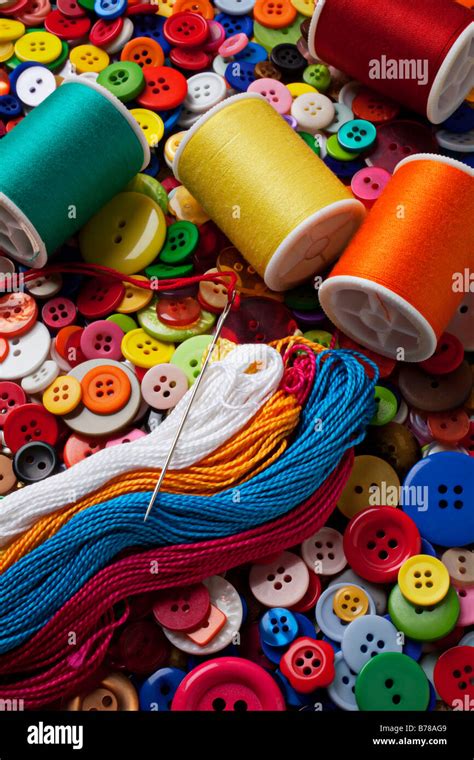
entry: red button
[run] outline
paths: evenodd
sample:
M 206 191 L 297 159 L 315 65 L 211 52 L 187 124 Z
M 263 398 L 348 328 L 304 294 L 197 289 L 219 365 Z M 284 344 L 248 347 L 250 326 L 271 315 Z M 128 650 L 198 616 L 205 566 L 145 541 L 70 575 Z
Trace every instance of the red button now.
M 242 301 L 239 309 L 230 312 L 226 320 L 221 334 L 223 338 L 240 344 L 249 343 L 267 343 L 294 334 L 297 326 L 292 315 L 284 305 L 274 300 L 260 297 L 249 297 Z
M 81 348 L 80 344 L 83 328 L 79 328 L 77 331 L 71 332 L 65 341 L 63 357 L 73 368 L 87 360 Z
M 309 573 L 309 583 L 307 591 L 301 600 L 296 604 L 291 606 L 289 609 L 296 612 L 306 612 L 314 608 L 322 590 L 321 585 L 320 577 L 315 573 L 310 570 Z
M 28 331 L 36 321 L 38 312 L 35 299 L 27 293 L 19 292 L 14 292 L 0 296 L 0 334 L 10 337 L 14 337 L 22 334 Z
M 462 409 L 443 412 L 434 412 L 429 414 L 427 419 L 428 427 L 433 437 L 438 441 L 449 444 L 455 444 L 462 440 L 469 433 L 470 427 L 470 420 L 466 412 Z
M 67 327 L 73 324 L 76 318 L 77 314 L 76 306 L 70 299 L 60 296 L 47 301 L 42 308 L 42 319 L 45 325 L 51 330 L 58 330 L 62 328 Z
M 52 10 L 44 20 L 44 25 L 47 31 L 63 40 L 76 40 L 85 37 L 89 32 L 91 25 L 90 19 L 85 16 L 75 17 L 74 18 L 65 16 L 60 10 Z
M 215 712 L 230 711 L 240 712 L 255 711 L 282 711 L 286 709 L 283 697 L 275 681 L 265 670 L 249 660 L 233 657 L 222 657 L 205 662 L 192 670 L 181 682 L 175 694 L 172 705 L 172 711 L 211 711 Z
M 41 441 L 55 447 L 59 434 L 58 422 L 54 415 L 47 411 L 44 407 L 39 404 L 33 403 L 26 403 L 13 409 L 5 421 L 4 430 L 5 443 L 15 454 L 23 445 L 32 441 Z
M 401 108 L 396 103 L 373 91 L 368 88 L 362 87 L 358 92 L 352 103 L 351 107 L 355 118 L 367 120 L 374 124 L 381 124 L 396 118 Z
M 0 69 L 0 95 L 7 95 L 10 91 L 10 81 L 7 73 L 2 69 Z M 0 122 L 0 138 L 5 133 L 5 129 L 2 135 L 1 129 L 4 128 L 3 122 Z
M 170 645 L 160 628 L 151 621 L 143 620 L 130 623 L 126 626 L 119 636 L 117 649 L 118 659 L 114 664 L 138 675 L 149 675 L 164 665 L 169 657 Z
M 181 48 L 173 48 L 170 52 L 169 57 L 171 62 L 176 66 L 185 70 L 194 71 L 200 71 L 207 68 L 211 61 L 211 57 L 202 50 Z
M 334 679 L 334 651 L 331 645 L 324 641 L 317 641 L 308 637 L 303 637 L 295 640 L 283 656 L 280 663 L 280 669 L 282 673 L 288 680 L 290 684 L 297 692 L 305 694 L 313 692 L 317 688 L 328 686 Z
M 122 17 L 117 17 L 119 18 L 109 21 L 100 18 L 93 26 L 89 35 L 89 39 L 92 44 L 101 47 L 106 46 L 113 42 L 118 36 L 122 30 L 124 22 Z
M 356 514 L 350 521 L 345 530 L 343 541 L 344 553 L 351 567 L 355 573 L 368 580 L 377 583 L 395 582 L 400 567 L 408 558 L 420 552 L 421 540 L 417 526 L 407 514 L 395 507 L 371 507 Z
M 18 2 L 8 7 L 2 6 L 1 11 L 2 16 L 14 16 L 16 17 L 19 12 L 23 10 L 27 6 L 28 0 L 18 0 Z
M 460 441 L 459 440 L 459 445 L 466 449 L 470 455 L 470 456 L 474 456 L 474 421 L 471 421 L 469 430 L 466 436 Z
M 163 32 L 165 37 L 170 44 L 174 46 L 190 48 L 200 46 L 207 40 L 209 33 L 209 28 L 206 20 L 200 15 L 190 12 L 185 11 L 172 14 L 166 20 L 163 27 Z
M 81 289 L 77 298 L 77 306 L 81 314 L 88 319 L 94 319 L 106 316 L 114 311 L 123 298 L 125 293 L 125 287 L 122 282 L 113 280 L 103 277 L 98 277 L 89 280 Z
M 156 308 L 158 318 L 164 323 L 173 327 L 191 326 L 197 322 L 201 315 L 201 308 L 199 302 L 192 297 L 182 298 L 160 298 Z
M 445 651 L 436 662 L 434 669 L 434 686 L 444 702 L 455 709 L 467 711 L 472 710 L 471 700 L 474 700 L 474 647 L 468 646 L 458 646 Z
M 458 368 L 464 359 L 464 349 L 462 344 L 457 337 L 448 333 L 443 333 L 439 340 L 434 354 L 428 359 L 419 363 L 420 367 L 430 374 L 447 374 Z
M 78 4 L 77 0 L 57 0 L 56 4 L 58 9 L 62 13 L 66 16 L 71 18 L 75 18 L 80 17 L 85 15 L 84 9 Z
M 178 71 L 169 67 L 163 66 L 144 66 L 143 71 L 145 79 L 145 88 L 137 98 L 137 102 L 143 107 L 158 111 L 173 109 L 180 105 L 186 97 L 187 93 L 187 81 L 183 75 Z
M 153 612 L 157 622 L 173 631 L 188 632 L 197 629 L 207 619 L 210 607 L 210 597 L 208 589 L 202 584 L 168 590 L 160 592 L 153 607 Z
M 87 458 L 105 447 L 105 442 L 91 437 L 87 437 L 77 434 L 73 434 L 68 438 L 63 451 L 63 460 L 67 467 L 70 467 L 79 462 Z
M 343 333 L 339 333 L 338 340 L 340 348 L 354 350 L 365 355 L 379 368 L 380 378 L 387 378 L 393 371 L 396 364 L 396 360 L 386 357 L 380 355 L 375 352 L 360 345 L 351 339 Z M 372 371 L 369 364 L 368 367 L 368 376 L 372 378 Z
M 6 381 L 0 381 L 0 428 L 4 428 L 3 427 L 7 418 L 14 409 L 25 404 L 27 400 L 26 395 L 22 388 L 14 382 Z

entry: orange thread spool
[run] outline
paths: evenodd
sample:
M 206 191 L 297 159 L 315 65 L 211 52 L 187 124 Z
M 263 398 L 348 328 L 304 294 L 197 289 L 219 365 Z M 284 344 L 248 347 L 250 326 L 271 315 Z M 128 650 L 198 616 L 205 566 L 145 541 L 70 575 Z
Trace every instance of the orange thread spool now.
M 438 339 L 449 323 L 465 294 L 459 291 L 459 277 L 474 266 L 474 171 L 467 166 L 446 156 L 419 154 L 400 161 L 393 176 L 361 227 L 320 289 L 320 303 L 329 317 L 343 332 L 363 345 L 385 356 L 410 361 L 422 361 L 433 354 Z

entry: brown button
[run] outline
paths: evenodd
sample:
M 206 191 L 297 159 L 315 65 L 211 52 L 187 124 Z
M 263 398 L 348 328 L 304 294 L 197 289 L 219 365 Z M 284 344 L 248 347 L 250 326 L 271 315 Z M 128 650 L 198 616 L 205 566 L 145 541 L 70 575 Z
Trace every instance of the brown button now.
M 311 23 L 311 18 L 305 18 L 301 24 L 300 25 L 300 31 L 303 38 L 307 41 L 308 41 L 309 31 Z
M 363 453 L 370 453 L 387 461 L 394 469 L 402 481 L 408 472 L 422 457 L 419 443 L 411 432 L 403 425 L 393 421 L 379 427 L 370 427 L 367 436 L 362 445 Z
M 8 457 L 0 453 L 0 495 L 5 495 L 14 488 L 17 482 L 17 479 L 14 473 L 12 460 Z
M 429 375 L 415 365 L 407 365 L 402 367 L 399 374 L 399 388 L 408 404 L 426 411 L 446 411 L 463 405 L 470 395 L 472 386 L 472 375 L 470 367 L 465 360 L 457 369 L 447 375 Z
M 470 587 L 474 586 L 474 553 L 466 549 L 456 548 L 452 548 L 445 551 L 441 557 L 442 563 L 446 566 L 453 584 L 459 587 Z
M 120 673 L 113 673 L 102 679 L 99 685 L 93 690 L 74 697 L 65 705 L 65 710 L 80 711 L 138 711 L 139 707 L 139 702 L 137 693 L 130 680 Z
M 381 458 L 369 455 L 361 455 L 355 457 L 352 471 L 348 481 L 339 499 L 338 508 L 349 519 L 362 510 L 370 506 L 397 506 L 399 499 L 400 481 L 394 469 L 385 461 Z
M 254 69 L 254 73 L 256 78 L 271 78 L 276 80 L 281 81 L 282 77 L 281 73 L 272 62 L 268 61 L 261 61 L 256 64 Z

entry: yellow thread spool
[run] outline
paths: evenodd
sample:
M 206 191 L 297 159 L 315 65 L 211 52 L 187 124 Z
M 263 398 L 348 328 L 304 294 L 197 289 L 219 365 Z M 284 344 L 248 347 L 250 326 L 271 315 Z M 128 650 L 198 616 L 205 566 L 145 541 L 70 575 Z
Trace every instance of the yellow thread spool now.
M 247 93 L 229 98 L 206 113 L 184 136 L 176 153 L 173 166 L 175 174 L 272 290 L 281 291 L 292 287 L 326 268 L 343 249 L 362 221 L 365 212 L 362 205 L 267 102 L 259 94 Z

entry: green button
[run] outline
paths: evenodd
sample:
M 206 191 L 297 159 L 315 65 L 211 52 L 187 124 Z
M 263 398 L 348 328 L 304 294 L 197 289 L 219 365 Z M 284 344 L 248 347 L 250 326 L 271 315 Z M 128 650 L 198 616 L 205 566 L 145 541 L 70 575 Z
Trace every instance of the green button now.
M 430 697 L 429 682 L 423 670 L 417 662 L 403 653 L 387 652 L 378 655 L 366 663 L 358 675 L 355 684 L 355 697 L 360 710 L 365 711 L 426 711 Z
M 119 61 L 109 65 L 98 74 L 97 82 L 108 90 L 124 103 L 134 99 L 141 93 L 145 85 L 145 81 L 142 69 L 137 63 L 129 61 Z
M 126 191 L 138 192 L 148 196 L 157 203 L 165 214 L 168 213 L 168 196 L 164 188 L 158 180 L 148 174 L 138 173 L 125 188 Z M 180 277 L 184 275 L 176 275 Z
M 89 11 L 94 11 L 95 1 L 96 0 L 78 0 L 78 4 L 85 9 Z
M 123 331 L 125 333 L 138 328 L 137 324 L 133 318 L 125 314 L 116 313 L 107 317 L 107 321 L 110 321 L 118 325 Z
M 371 425 L 380 426 L 388 424 L 396 415 L 398 406 L 396 397 L 390 390 L 382 386 L 375 386 L 375 392 L 376 412 L 370 423 Z
M 202 367 L 204 354 L 206 350 L 212 341 L 212 336 L 208 335 L 200 335 L 195 337 L 190 338 L 181 344 L 175 351 L 170 360 L 171 363 L 179 367 L 186 375 L 191 386 L 196 380 Z
M 216 321 L 216 315 L 201 309 L 201 317 L 197 324 L 191 327 L 179 329 L 168 326 L 159 320 L 156 311 L 156 299 L 152 299 L 149 305 L 137 313 L 138 322 L 143 329 L 149 334 L 159 340 L 168 343 L 181 343 L 192 337 L 206 333 L 211 331 Z
M 320 156 L 320 146 L 318 141 L 315 136 L 303 131 L 297 133 L 305 142 L 317 156 Z
M 335 159 L 342 161 L 351 161 L 358 157 L 359 153 L 349 152 L 344 149 L 339 143 L 337 135 L 331 135 L 327 140 L 326 145 L 326 149 L 329 156 Z
M 165 243 L 159 254 L 159 258 L 162 263 L 174 265 L 175 264 L 180 264 L 187 261 L 193 253 L 198 244 L 199 238 L 199 232 L 197 226 L 190 222 L 186 221 L 179 221 L 168 227 Z
M 454 588 L 450 587 L 447 596 L 437 605 L 423 607 L 415 605 L 406 600 L 397 584 L 393 588 L 388 600 L 388 610 L 393 623 L 397 628 L 411 638 L 418 641 L 433 641 L 447 635 L 455 627 L 460 611 L 460 605 L 458 597 Z
M 154 278 L 161 279 L 170 279 L 187 277 L 193 274 L 193 264 L 185 264 L 178 266 L 169 266 L 159 263 L 148 266 L 145 270 L 146 276 L 150 279 Z
M 323 64 L 311 64 L 303 71 L 303 79 L 306 83 L 315 87 L 320 92 L 325 92 L 329 87 L 331 80 L 331 76 L 328 67 Z
M 329 349 L 333 336 L 329 332 L 322 330 L 311 330 L 304 333 L 303 336 L 307 339 L 313 342 L 321 345 Z M 336 341 L 335 346 L 337 349 L 338 345 Z
M 254 20 L 254 34 L 255 40 L 269 52 L 278 44 L 289 43 L 296 45 L 301 36 L 300 24 L 306 19 L 303 15 L 298 14 L 295 20 L 290 26 L 280 29 L 273 29 L 266 27 Z
M 313 311 L 319 308 L 319 302 L 318 293 L 311 283 L 307 283 L 285 292 L 284 297 L 284 303 L 289 308 L 304 311 Z

